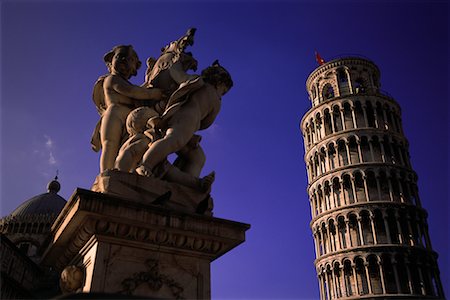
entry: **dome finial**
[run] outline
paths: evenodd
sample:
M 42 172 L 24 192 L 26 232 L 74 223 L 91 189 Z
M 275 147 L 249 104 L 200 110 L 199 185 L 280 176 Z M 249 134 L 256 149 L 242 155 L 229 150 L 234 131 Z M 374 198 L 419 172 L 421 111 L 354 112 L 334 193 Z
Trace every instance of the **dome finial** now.
M 56 175 L 53 181 L 49 182 L 48 186 L 47 184 L 47 189 L 49 193 L 58 193 L 61 187 L 59 182 L 57 181 L 58 179 L 59 170 L 56 170 Z

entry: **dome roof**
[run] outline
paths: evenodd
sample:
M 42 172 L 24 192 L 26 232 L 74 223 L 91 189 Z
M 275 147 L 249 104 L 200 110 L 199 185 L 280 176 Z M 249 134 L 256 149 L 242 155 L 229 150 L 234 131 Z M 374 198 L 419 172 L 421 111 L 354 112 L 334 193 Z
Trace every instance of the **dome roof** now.
M 35 196 L 28 200 L 23 203 L 13 211 L 10 215 L 12 217 L 23 217 L 32 215 L 59 214 L 62 209 L 66 203 L 65 199 L 57 194 L 60 188 L 60 185 L 56 178 L 47 185 L 48 192 Z

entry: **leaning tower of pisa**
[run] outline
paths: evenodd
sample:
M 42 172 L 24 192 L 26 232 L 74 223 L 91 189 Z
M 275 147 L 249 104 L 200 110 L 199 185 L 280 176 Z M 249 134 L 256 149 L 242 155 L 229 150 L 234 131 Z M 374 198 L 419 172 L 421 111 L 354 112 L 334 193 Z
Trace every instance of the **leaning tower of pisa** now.
M 437 253 L 433 251 L 427 228 L 427 213 L 422 206 L 418 193 L 417 176 L 411 166 L 408 150 L 408 142 L 402 131 L 401 109 L 392 97 L 380 90 L 380 71 L 374 63 L 366 59 L 355 57 L 349 57 L 332 60 L 321 65 L 310 74 L 306 84 L 312 106 L 302 119 L 301 126 L 305 147 L 305 159 L 308 176 L 308 192 L 312 216 L 311 227 L 314 238 L 316 256 L 315 265 L 319 282 L 321 299 L 389 298 L 430 299 L 444 298 L 437 262 Z

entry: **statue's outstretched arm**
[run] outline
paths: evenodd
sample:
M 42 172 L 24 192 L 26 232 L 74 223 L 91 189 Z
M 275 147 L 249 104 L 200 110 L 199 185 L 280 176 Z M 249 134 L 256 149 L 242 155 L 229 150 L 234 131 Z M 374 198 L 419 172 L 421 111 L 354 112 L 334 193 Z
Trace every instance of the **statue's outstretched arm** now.
M 153 100 L 160 100 L 163 96 L 162 90 L 157 88 L 153 88 L 149 89 L 129 84 L 116 79 L 117 80 L 113 80 L 111 87 L 118 93 L 133 99 L 144 100 L 152 99 Z

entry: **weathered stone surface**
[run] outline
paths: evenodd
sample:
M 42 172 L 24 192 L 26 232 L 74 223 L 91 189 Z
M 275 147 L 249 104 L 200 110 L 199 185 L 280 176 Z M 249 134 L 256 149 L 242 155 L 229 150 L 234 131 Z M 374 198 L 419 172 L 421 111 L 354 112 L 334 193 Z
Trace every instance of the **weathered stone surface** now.
M 208 215 L 212 215 L 213 201 L 208 193 L 177 184 L 155 178 L 143 176 L 134 173 L 130 173 L 113 170 L 108 170 L 98 175 L 92 188 L 93 191 L 109 194 L 131 200 L 137 201 L 144 204 L 153 204 L 168 208 L 191 213 L 199 213 Z
M 87 277 L 82 288 L 82 292 L 111 293 L 146 297 L 199 299 L 210 298 L 210 262 L 234 248 L 245 240 L 245 232 L 250 225 L 201 215 L 187 213 L 167 209 L 138 200 L 126 199 L 81 189 L 77 189 L 52 227 L 53 242 L 44 254 L 42 264 L 55 267 L 60 271 L 68 265 L 75 265 L 83 268 Z

